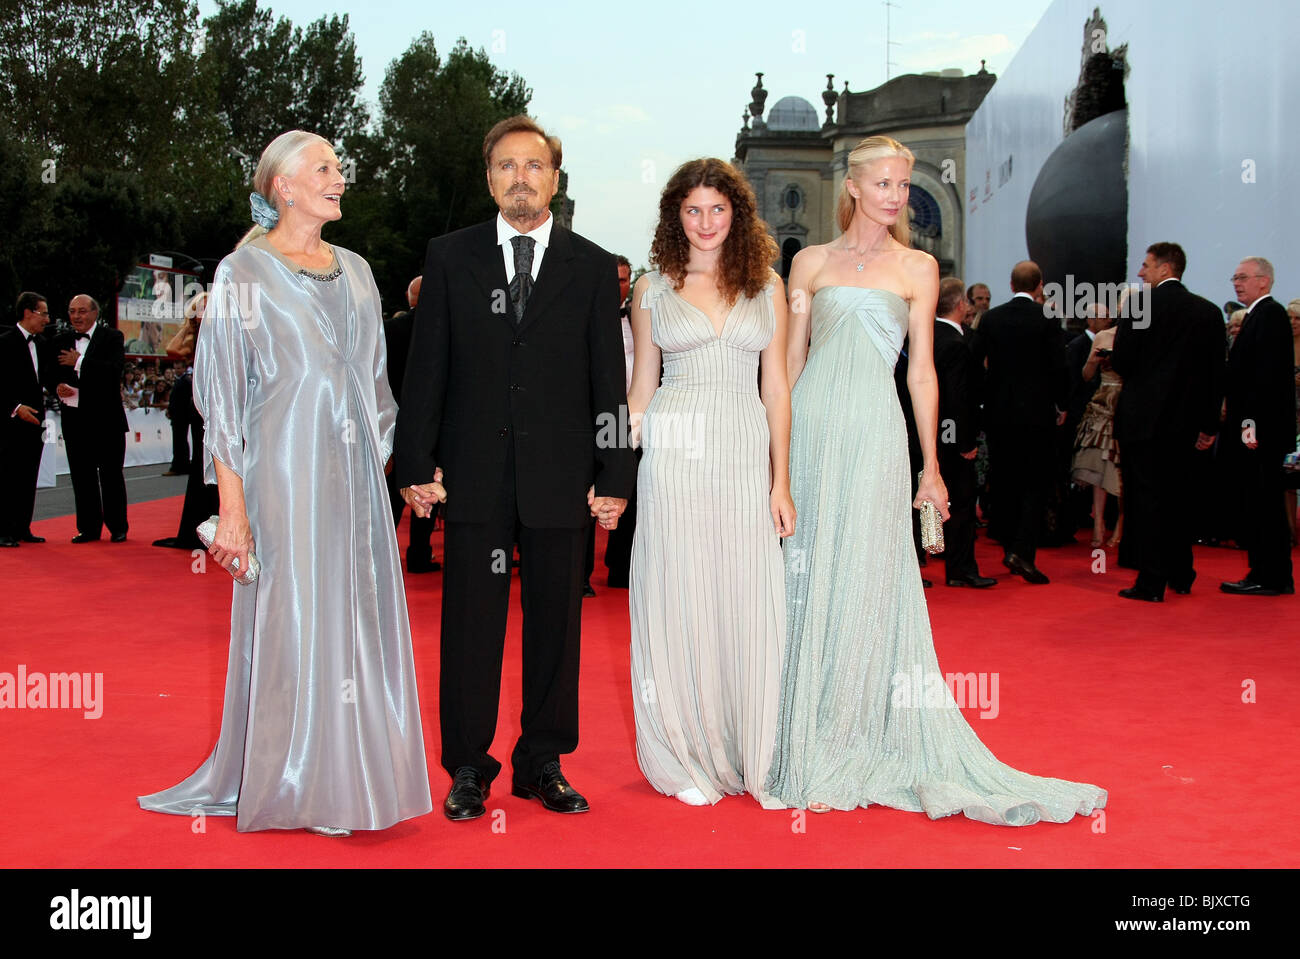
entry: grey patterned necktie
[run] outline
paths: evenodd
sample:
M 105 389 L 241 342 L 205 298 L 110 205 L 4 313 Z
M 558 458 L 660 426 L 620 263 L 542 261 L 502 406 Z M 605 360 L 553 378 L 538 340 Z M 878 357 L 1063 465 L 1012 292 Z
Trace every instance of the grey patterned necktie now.
M 514 262 L 515 274 L 510 283 L 509 290 L 516 317 L 516 324 L 521 322 L 533 284 L 531 272 L 535 242 L 534 238 L 518 235 L 511 238 L 514 254 Z

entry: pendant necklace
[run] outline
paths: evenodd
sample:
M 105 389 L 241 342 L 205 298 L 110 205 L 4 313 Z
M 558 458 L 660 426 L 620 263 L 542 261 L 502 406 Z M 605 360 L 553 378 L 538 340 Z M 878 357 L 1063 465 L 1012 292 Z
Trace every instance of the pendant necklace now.
M 865 260 L 859 260 L 856 265 L 856 272 L 863 272 L 865 265 Z M 856 252 L 850 249 L 849 251 L 851 254 Z M 864 252 L 872 252 L 868 250 Z

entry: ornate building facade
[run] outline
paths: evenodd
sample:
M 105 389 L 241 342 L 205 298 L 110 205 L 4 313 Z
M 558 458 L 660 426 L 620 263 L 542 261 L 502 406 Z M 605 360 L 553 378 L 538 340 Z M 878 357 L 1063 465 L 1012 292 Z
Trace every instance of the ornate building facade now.
M 832 74 L 827 74 L 827 88 L 821 93 L 826 118 L 821 119 L 812 104 L 797 95 L 778 100 L 764 119 L 767 92 L 760 72 L 736 140 L 734 165 L 745 172 L 757 194 L 760 214 L 769 225 L 782 252 L 781 274 L 786 277 L 794 254 L 807 245 L 828 242 L 839 232 L 835 219 L 836 202 L 846 172 L 848 154 L 865 137 L 885 133 L 904 143 L 916 156 L 909 199 L 913 245 L 937 257 L 941 275 L 961 275 L 963 243 L 962 186 L 965 182 L 965 126 L 996 80 L 982 65 L 979 73 L 964 75 L 958 70 L 896 77 L 866 92 L 834 91 Z

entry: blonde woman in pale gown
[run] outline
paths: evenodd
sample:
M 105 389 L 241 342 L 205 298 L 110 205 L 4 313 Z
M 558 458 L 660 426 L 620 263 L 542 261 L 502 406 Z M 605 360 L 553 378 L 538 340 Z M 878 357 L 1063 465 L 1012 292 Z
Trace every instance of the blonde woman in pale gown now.
M 937 388 L 931 349 L 939 280 L 935 259 L 909 247 L 906 216 L 913 155 L 889 137 L 871 137 L 851 152 L 839 210 L 841 237 L 799 252 L 792 263 L 789 367 L 792 390 L 791 491 L 801 519 L 785 549 L 788 625 L 777 748 L 766 788 L 787 805 L 821 812 L 880 804 L 939 817 L 960 813 L 983 822 L 1011 825 L 1067 820 L 1105 805 L 1106 792 L 1093 785 L 1032 776 L 1000 763 L 973 733 L 939 671 L 921 579 L 912 544 L 910 509 L 929 499 L 947 518 L 947 495 L 936 460 Z M 905 429 L 892 374 L 905 335 L 910 335 L 908 383 L 923 455 L 924 474 L 913 500 Z
M 628 417 L 644 451 L 638 474 L 638 515 L 630 572 L 631 658 L 638 763 L 656 790 L 691 805 L 715 804 L 723 795 L 748 792 L 766 806 L 781 806 L 761 791 L 772 755 L 785 625 L 784 590 L 780 538 L 793 532 L 796 518 L 787 483 L 790 410 L 785 357 L 785 300 L 782 282 L 769 268 L 778 251 L 757 214 L 753 192 L 740 173 L 720 159 L 703 159 L 684 164 L 665 186 L 651 255 L 656 271 L 640 278 L 631 297 L 631 323 L 636 344 Z

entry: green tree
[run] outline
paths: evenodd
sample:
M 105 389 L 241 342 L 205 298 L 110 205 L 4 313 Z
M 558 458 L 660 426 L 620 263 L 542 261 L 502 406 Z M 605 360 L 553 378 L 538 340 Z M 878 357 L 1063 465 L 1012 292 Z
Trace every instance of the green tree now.
M 8 303 L 19 287 L 39 289 L 58 307 L 67 288 L 112 298 L 114 280 L 142 251 L 177 240 L 179 211 L 172 185 L 205 164 L 203 153 L 188 146 L 195 121 L 203 128 L 202 114 L 192 104 L 197 8 L 187 0 L 15 0 L 0 10 L 0 96 L 6 101 L 4 176 L 0 178 L 0 208 L 14 217 L 13 243 L 5 242 L 0 293 Z

